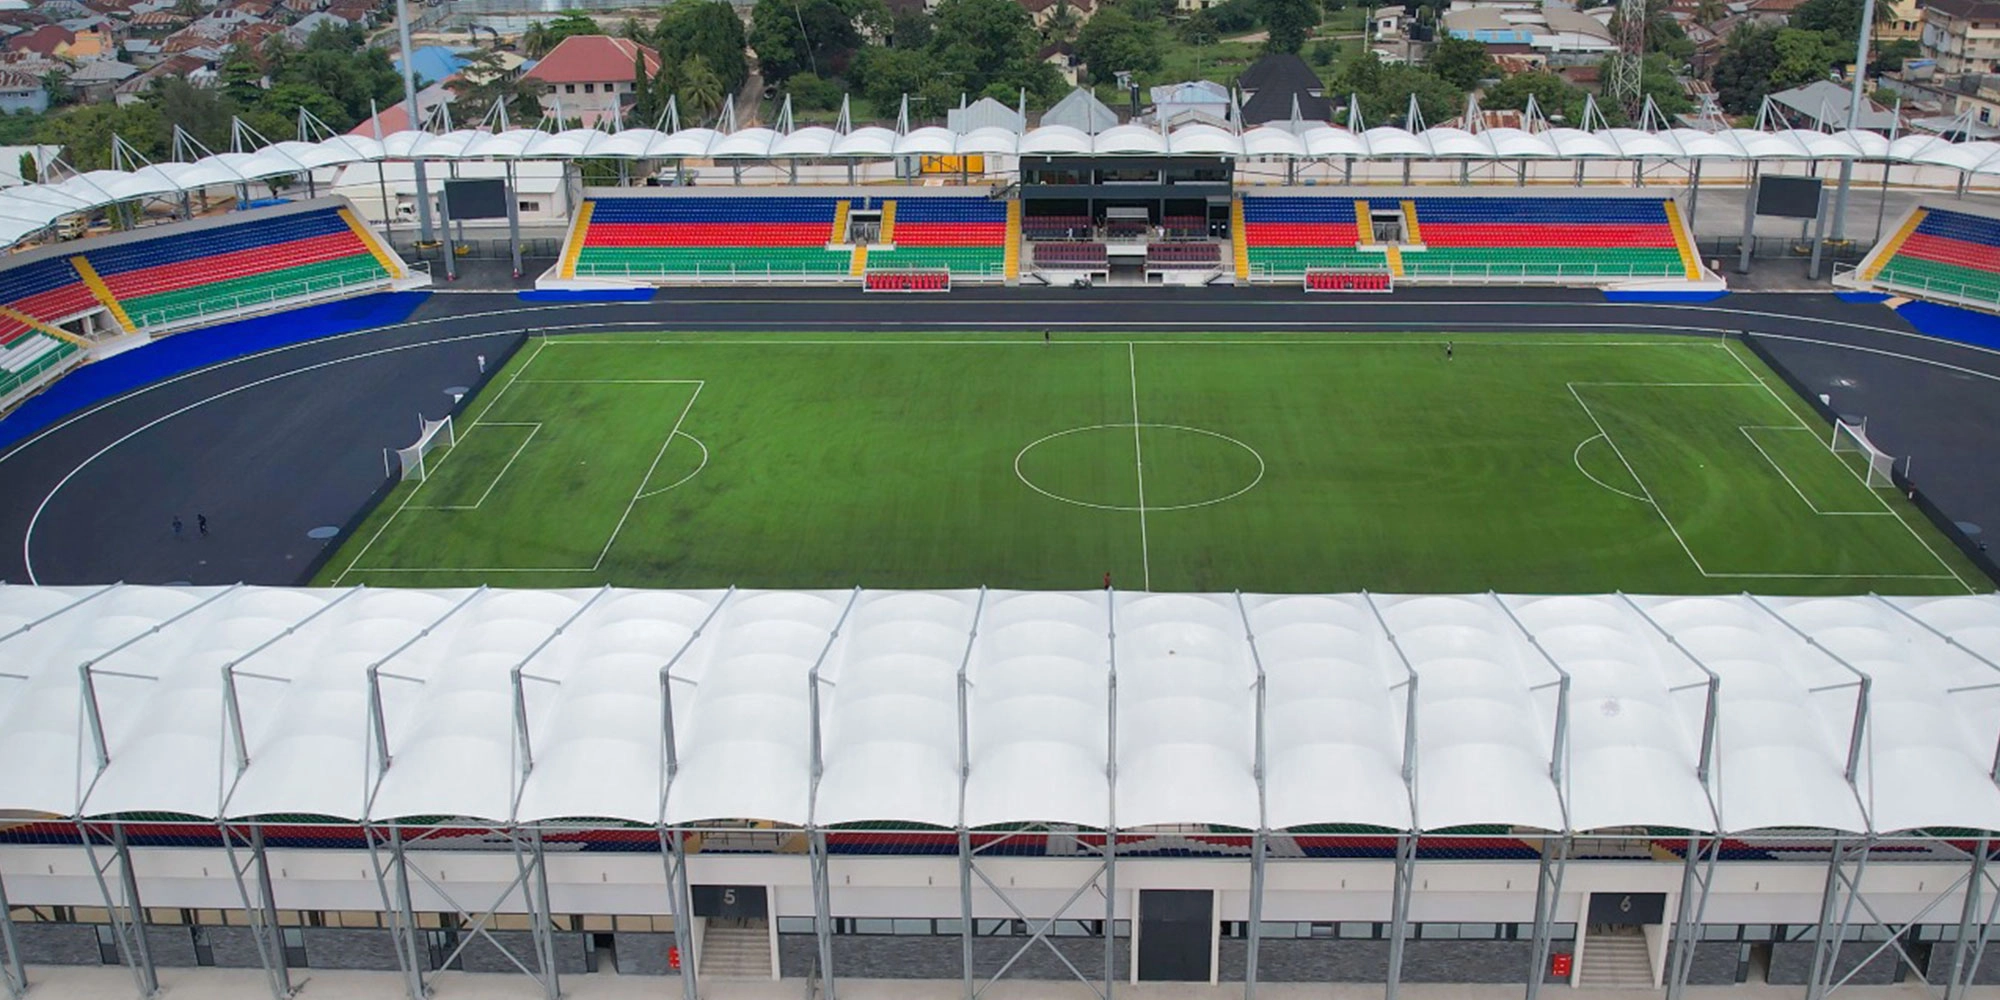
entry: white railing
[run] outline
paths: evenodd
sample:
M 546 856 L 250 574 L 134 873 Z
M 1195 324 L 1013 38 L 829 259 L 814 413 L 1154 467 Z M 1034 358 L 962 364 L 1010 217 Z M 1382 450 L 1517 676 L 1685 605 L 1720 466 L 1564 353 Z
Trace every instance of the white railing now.
M 127 314 L 136 328 L 144 330 L 186 325 L 199 325 L 207 319 L 254 310 L 263 306 L 340 292 L 388 285 L 394 280 L 384 272 L 365 279 L 346 275 L 336 275 L 324 278 L 294 279 L 254 293 L 233 294 L 225 301 L 206 298 L 182 305 L 149 309 L 127 309 Z
M 1677 265 L 1553 264 L 1486 264 L 1464 263 L 1424 264 L 1420 252 L 1406 255 L 1403 279 L 1449 278 L 1475 280 L 1524 279 L 1561 279 L 1686 278 L 1686 268 Z M 1315 264 L 1297 268 L 1281 268 L 1254 262 L 1249 266 L 1252 279 L 1280 280 L 1296 280 L 1307 270 L 1333 270 L 1357 273 L 1390 273 L 1386 263 L 1378 270 L 1361 265 L 1343 266 Z
M 786 267 L 768 264 L 756 268 L 732 264 L 696 264 L 691 267 L 671 267 L 664 265 L 635 265 L 632 261 L 615 264 L 578 262 L 573 277 L 613 277 L 674 279 L 695 278 L 724 280 L 819 279 L 833 280 L 849 278 L 848 265 L 842 264 L 836 269 L 815 269 L 804 266 Z
M 31 384 L 40 376 L 68 362 L 74 362 L 81 352 L 66 342 L 59 345 L 57 349 L 48 351 L 25 367 L 11 372 L 0 371 L 0 403 L 8 402 L 16 391 Z

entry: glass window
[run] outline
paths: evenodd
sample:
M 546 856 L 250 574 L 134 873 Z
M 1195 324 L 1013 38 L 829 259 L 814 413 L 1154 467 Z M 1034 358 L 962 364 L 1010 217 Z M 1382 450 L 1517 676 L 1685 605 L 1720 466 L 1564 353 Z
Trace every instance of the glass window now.
M 1702 940 L 1721 941 L 1729 941 L 1738 940 L 1742 931 L 1741 927 L 1734 925 L 1703 925 L 1701 935 Z
M 1458 924 L 1442 923 L 1425 923 L 1417 926 L 1417 938 L 1427 940 L 1450 939 L 1456 939 L 1460 936 Z
M 1478 924 L 1460 924 L 1460 937 L 1467 939 L 1494 939 L 1500 937 L 1498 924 Z
M 932 922 L 927 919 L 895 919 L 893 923 L 893 933 L 900 935 L 923 935 L 927 936 L 933 933 Z
M 975 925 L 975 934 L 982 936 L 1009 936 L 1012 932 L 1012 921 L 999 919 L 977 919 Z
M 565 84 L 565 92 L 572 94 L 576 93 L 576 84 Z
M 1379 924 L 1374 922 L 1348 921 L 1338 924 L 1338 933 L 1340 938 L 1371 939 L 1377 937 Z
M 894 920 L 875 918 L 858 918 L 853 921 L 856 934 L 891 934 L 895 932 Z
M 582 84 L 584 93 L 589 94 L 595 92 L 595 85 L 591 83 Z
M 780 934 L 810 934 L 815 932 L 813 919 L 806 917 L 778 917 L 778 930 Z
M 934 922 L 935 927 L 934 933 L 941 935 L 949 935 L 956 936 L 962 934 L 964 928 L 962 919 L 953 918 L 951 919 L 939 919 Z

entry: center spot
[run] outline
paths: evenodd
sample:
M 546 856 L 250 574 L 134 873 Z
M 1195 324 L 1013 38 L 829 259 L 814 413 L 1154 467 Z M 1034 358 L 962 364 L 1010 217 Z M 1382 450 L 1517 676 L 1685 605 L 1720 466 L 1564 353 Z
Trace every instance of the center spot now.
M 1094 509 L 1157 512 L 1202 507 L 1235 498 L 1257 486 L 1266 472 L 1263 457 L 1246 443 L 1215 431 L 1170 424 L 1140 423 L 1116 423 L 1071 428 L 1032 441 L 1015 456 L 1015 473 L 1026 486 L 1053 500 Z

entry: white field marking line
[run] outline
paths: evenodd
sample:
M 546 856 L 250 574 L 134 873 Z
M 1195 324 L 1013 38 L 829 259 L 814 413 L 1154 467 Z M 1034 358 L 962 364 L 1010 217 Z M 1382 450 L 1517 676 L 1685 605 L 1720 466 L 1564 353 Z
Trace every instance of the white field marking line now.
M 1143 589 L 1150 592 L 1150 560 L 1147 523 L 1147 512 L 1144 487 L 1143 454 L 1141 446 L 1141 428 L 1136 377 L 1136 348 L 1131 342 L 1127 342 L 1132 398 L 1132 412 L 1135 453 L 1135 465 L 1138 487 L 1138 509 L 1142 546 Z
M 524 381 L 529 384 L 699 384 L 701 380 L 687 379 L 529 379 Z
M 456 510 L 460 511 L 480 509 L 493 491 L 525 449 L 542 428 L 540 423 L 524 424 L 487 424 L 476 422 L 467 432 L 482 426 L 527 426 L 531 428 L 506 462 L 474 503 L 469 505 L 409 505 L 410 509 L 421 510 Z
M 1970 594 L 1979 593 L 1909 522 L 1898 510 L 1883 499 L 1877 489 L 1867 484 L 1866 479 L 1843 462 L 1840 463 L 1859 479 L 1866 490 L 1886 512 L 1892 514 L 1913 538 Z M 1785 397 L 1778 393 L 1732 348 L 1723 343 L 1722 348 L 1761 385 L 1802 428 L 1817 434 Z
M 1030 489 L 1052 500 L 1084 508 L 1109 511 L 1132 512 L 1140 509 L 1134 505 L 1101 504 L 1062 495 L 1042 487 L 1026 476 L 1022 468 L 1022 461 L 1031 450 L 1047 442 L 1069 435 L 1107 429 L 1122 429 L 1130 425 L 1123 423 L 1109 423 L 1070 428 L 1046 435 L 1031 442 L 1018 452 L 1014 461 L 1014 470 L 1019 481 Z M 1257 474 L 1248 484 L 1228 494 L 1202 501 L 1146 508 L 1151 512 L 1187 510 L 1219 504 L 1243 495 L 1256 487 L 1268 472 L 1268 466 L 1261 453 L 1238 439 L 1207 429 L 1182 425 L 1146 422 L 1145 427 L 1181 431 L 1208 436 L 1232 444 L 1250 454 L 1258 466 Z
M 0 463 L 38 441 L 104 409 L 156 389 L 229 366 L 313 345 L 408 328 L 548 312 L 572 314 L 579 309 L 604 309 L 630 306 L 626 303 L 567 303 L 542 306 L 525 306 L 405 321 L 281 346 L 190 371 L 101 402 L 12 445 L 0 458 Z M 1800 317 L 1760 311 L 1684 304 L 1582 302 L 1543 302 L 1534 305 L 1603 308 L 1644 312 L 1662 309 L 1781 319 L 1796 324 Z M 1840 320 L 1813 318 L 1804 321 L 1813 325 L 1854 329 L 1958 347 L 1972 351 L 2000 355 L 2000 350 L 1952 342 L 1915 332 Z M 237 389 L 347 361 L 389 352 L 495 336 L 504 331 L 488 330 L 373 351 L 294 369 Z M 1501 325 L 1576 328 L 1674 330 L 1721 336 L 1727 329 L 1676 324 L 1613 323 L 1511 324 L 1479 324 L 1488 328 Z M 1941 367 L 1999 382 L 2000 376 L 1888 351 L 1788 335 L 1765 333 L 1758 336 L 1850 348 Z M 1317 328 L 1387 325 L 1377 321 L 1334 321 L 1237 323 L 1224 320 L 1205 323 L 1164 323 L 1157 326 L 1205 326 L 1213 328 L 1299 326 Z M 699 300 L 676 300 L 681 305 L 732 304 L 851 304 L 851 300 L 757 299 Z M 630 322 L 560 324 L 534 328 L 543 332 L 646 325 Z M 1432 308 L 1436 302 L 1383 302 L 1359 306 L 1367 309 Z M 1245 306 L 1299 306 L 1288 300 L 1233 303 L 1231 309 L 1239 310 Z M 1455 302 L 1462 306 L 1522 306 L 1519 300 Z M 1124 307 L 1130 302 L 1084 300 L 1070 305 Z M 227 390 L 174 412 L 170 417 L 235 391 Z M 943 324 L 874 323 L 870 326 L 899 328 L 925 324 L 934 329 Z M 1047 324 L 1022 322 L 1011 324 L 1025 328 Z M 712 326 L 751 325 L 716 322 Z
M 692 442 L 701 450 L 702 456 L 696 468 L 672 484 L 658 489 L 648 491 L 640 495 L 639 499 L 647 499 L 668 492 L 689 481 L 702 471 L 709 462 L 710 454 L 705 444 L 693 436 L 681 431 L 675 431 L 674 433 Z
M 1573 397 L 1627 470 L 1644 495 L 1645 501 L 1654 509 L 1700 574 L 1706 577 L 1710 576 L 1652 494 L 1647 486 L 1577 390 L 1575 383 L 1565 383 Z
M 393 523 L 408 507 L 421 487 L 421 483 L 406 494 L 402 502 L 352 558 L 344 569 L 334 578 L 333 585 L 338 587 L 349 573 L 353 572 L 362 559 Z M 499 391 L 480 411 L 481 416 L 491 412 L 494 407 L 525 371 L 529 369 L 548 343 L 545 337 L 537 348 Z M 438 462 L 439 469 L 450 457 L 455 447 Z M 473 426 L 477 425 L 479 419 L 474 417 Z
M 1651 503 L 1648 498 L 1619 489 L 1601 480 L 1584 467 L 1580 459 L 1581 452 L 1591 441 L 1609 440 L 1604 434 L 1600 433 L 1585 439 L 1578 444 L 1572 455 L 1573 463 L 1583 475 L 1597 485 L 1609 491 L 1642 503 Z
M 681 426 L 705 386 L 705 381 L 696 380 L 694 391 L 673 425 L 644 476 L 640 481 L 618 522 L 591 569 L 595 571 L 600 567 L 625 526 L 633 509 L 641 498 L 649 481 L 675 436 L 679 434 Z
M 1799 426 L 1775 425 L 1739 425 L 1739 430 L 1765 460 L 1793 490 L 1816 516 L 1893 516 L 1890 511 L 1822 511 L 1801 489 L 1769 452 L 1760 445 L 1752 431 L 1761 430 L 1795 432 L 1809 432 L 1810 428 Z

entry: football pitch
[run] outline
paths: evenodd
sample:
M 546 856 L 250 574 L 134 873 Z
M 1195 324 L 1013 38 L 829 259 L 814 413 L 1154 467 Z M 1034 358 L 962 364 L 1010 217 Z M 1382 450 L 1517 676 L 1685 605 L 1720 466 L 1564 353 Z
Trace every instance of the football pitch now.
M 1828 428 L 1743 346 L 1725 340 L 1678 337 L 1475 335 L 1440 335 L 1069 335 L 1054 336 L 636 334 L 533 338 L 456 419 L 456 444 L 428 455 L 426 478 L 398 486 L 331 559 L 316 582 L 386 586 L 669 587 L 1096 588 L 1208 591 L 1962 593 L 1991 587 L 1896 491 L 1868 487 L 1853 456 L 1828 449 Z

